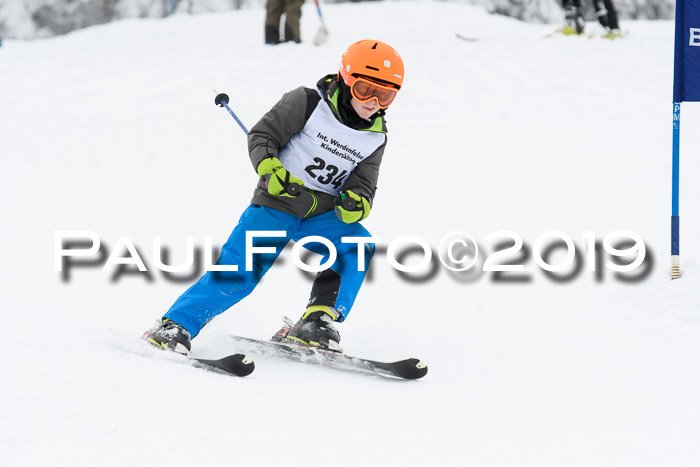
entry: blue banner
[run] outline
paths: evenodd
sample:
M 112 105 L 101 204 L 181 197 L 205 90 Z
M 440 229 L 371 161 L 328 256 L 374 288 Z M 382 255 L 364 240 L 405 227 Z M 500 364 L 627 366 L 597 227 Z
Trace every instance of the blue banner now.
M 674 74 L 674 91 L 673 102 L 694 101 L 700 101 L 700 0 L 676 0 L 675 41 Z

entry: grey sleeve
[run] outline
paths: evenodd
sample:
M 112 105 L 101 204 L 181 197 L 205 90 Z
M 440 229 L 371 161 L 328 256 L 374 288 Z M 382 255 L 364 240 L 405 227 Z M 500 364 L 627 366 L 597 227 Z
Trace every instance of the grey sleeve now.
M 367 198 L 372 205 L 373 199 L 377 186 L 379 171 L 384 151 L 387 142 L 386 137 L 384 143 L 378 148 L 368 157 L 358 164 L 354 171 L 350 174 L 342 190 L 349 190 Z
M 303 86 L 287 93 L 250 130 L 248 136 L 248 143 L 249 155 L 253 166 L 256 170 L 262 160 L 271 156 L 277 156 L 279 149 L 288 143 L 294 134 L 302 130 L 308 119 L 307 106 L 307 93 Z

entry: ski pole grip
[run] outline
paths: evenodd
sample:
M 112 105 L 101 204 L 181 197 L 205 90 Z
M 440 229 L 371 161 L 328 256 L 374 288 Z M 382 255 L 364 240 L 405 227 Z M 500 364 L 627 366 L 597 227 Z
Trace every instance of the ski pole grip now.
M 335 204 L 340 206 L 347 211 L 352 211 L 357 210 L 358 202 L 354 199 L 348 196 L 344 193 L 340 193 L 336 200 Z M 339 199 L 340 203 L 337 203 Z
M 300 194 L 301 187 L 302 186 L 296 183 L 291 183 L 287 186 L 286 190 L 287 192 L 288 193 L 293 196 L 296 196 Z
M 348 211 L 352 211 L 356 210 L 358 205 L 357 201 L 351 198 L 347 197 L 343 200 L 342 204 L 344 209 Z

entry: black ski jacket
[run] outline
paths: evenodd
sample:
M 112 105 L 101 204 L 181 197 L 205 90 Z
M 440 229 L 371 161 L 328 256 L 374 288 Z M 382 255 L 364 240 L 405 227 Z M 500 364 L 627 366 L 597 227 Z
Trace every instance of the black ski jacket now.
M 343 81 L 338 79 L 337 75 L 328 75 L 317 82 L 317 89 L 300 87 L 284 95 L 280 100 L 250 131 L 248 137 L 249 154 L 254 170 L 265 159 L 272 156 L 277 157 L 281 149 L 291 141 L 294 135 L 304 130 L 316 131 L 312 128 L 306 128 L 309 119 L 319 105 L 329 106 L 336 120 L 356 132 L 351 134 L 359 143 L 365 137 L 365 142 L 370 138 L 377 142 L 377 134 L 381 134 L 383 138 L 378 146 L 370 155 L 357 157 L 352 152 L 342 158 L 353 158 L 354 165 L 349 174 L 343 176 L 342 185 L 335 187 L 344 190 L 350 190 L 365 197 L 372 203 L 376 189 L 379 170 L 386 143 L 386 128 L 383 109 L 368 119 L 361 119 L 350 106 L 350 91 Z M 334 209 L 334 195 L 317 189 L 310 189 L 304 186 L 300 195 L 293 198 L 269 195 L 266 186 L 267 175 L 259 180 L 250 203 L 280 210 L 301 218 L 312 217 Z M 312 175 L 314 168 L 310 166 L 305 171 Z M 306 175 L 292 172 L 295 177 Z

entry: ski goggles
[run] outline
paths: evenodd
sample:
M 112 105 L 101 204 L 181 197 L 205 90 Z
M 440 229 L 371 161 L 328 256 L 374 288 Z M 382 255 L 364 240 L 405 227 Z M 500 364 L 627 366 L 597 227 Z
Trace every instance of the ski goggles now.
M 357 77 L 350 88 L 353 97 L 362 102 L 366 102 L 375 98 L 380 108 L 385 109 L 393 102 L 398 90 L 394 88 L 375 83 L 361 77 Z

